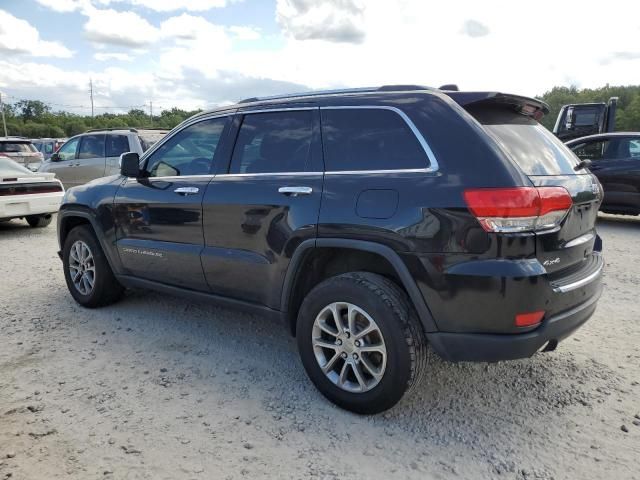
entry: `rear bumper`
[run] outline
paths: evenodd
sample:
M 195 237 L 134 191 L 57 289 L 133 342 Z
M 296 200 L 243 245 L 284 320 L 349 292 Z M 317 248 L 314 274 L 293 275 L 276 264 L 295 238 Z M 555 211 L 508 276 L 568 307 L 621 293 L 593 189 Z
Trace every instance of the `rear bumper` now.
M 515 334 L 456 333 L 438 332 L 428 334 L 428 340 L 436 352 L 443 358 L 450 361 L 482 361 L 491 362 L 531 357 L 535 353 L 544 347 L 550 350 L 554 349 L 558 342 L 570 335 L 587 321 L 595 311 L 598 300 L 602 292 L 602 286 L 599 282 L 596 292 L 586 301 L 570 309 L 545 320 L 537 329 L 526 333 Z
M 54 213 L 58 211 L 65 192 L 60 192 L 20 195 L 4 196 L 0 196 L 0 219 L 4 219 L 17 218 L 32 215 Z

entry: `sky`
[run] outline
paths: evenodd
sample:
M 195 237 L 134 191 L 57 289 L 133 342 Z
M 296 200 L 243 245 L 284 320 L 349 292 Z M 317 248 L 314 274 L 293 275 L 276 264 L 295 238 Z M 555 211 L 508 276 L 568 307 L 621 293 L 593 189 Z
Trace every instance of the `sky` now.
M 503 91 L 529 96 L 540 95 L 554 86 L 574 85 L 580 88 L 640 84 L 640 3 L 636 0 L 608 0 L 605 6 L 582 0 L 538 0 L 534 2 L 507 0 L 457 0 L 453 1 L 403 0 L 0 0 L 0 89 L 6 102 L 35 98 L 49 103 L 53 109 L 82 114 L 90 113 L 89 81 L 93 83 L 95 114 L 153 107 L 155 113 L 175 106 L 183 109 L 209 108 L 247 98 L 310 90 L 400 84 L 439 85 L 455 83 L 463 90 Z

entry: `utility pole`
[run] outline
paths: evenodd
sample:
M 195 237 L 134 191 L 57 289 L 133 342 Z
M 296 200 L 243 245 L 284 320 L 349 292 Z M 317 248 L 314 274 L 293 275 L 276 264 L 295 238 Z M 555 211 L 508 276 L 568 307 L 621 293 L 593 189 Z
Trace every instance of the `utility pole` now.
M 150 102 L 150 112 L 151 126 L 153 126 L 153 104 L 151 100 Z
M 0 110 L 1 112 L 4 129 L 4 136 L 6 137 L 8 136 L 7 131 L 6 121 L 5 117 L 4 106 L 2 100 L 2 94 L 0 91 Z
M 94 112 L 94 106 L 93 93 L 93 89 L 92 78 L 90 78 L 90 89 L 89 94 L 90 92 L 91 110 L 92 124 L 93 126 Z

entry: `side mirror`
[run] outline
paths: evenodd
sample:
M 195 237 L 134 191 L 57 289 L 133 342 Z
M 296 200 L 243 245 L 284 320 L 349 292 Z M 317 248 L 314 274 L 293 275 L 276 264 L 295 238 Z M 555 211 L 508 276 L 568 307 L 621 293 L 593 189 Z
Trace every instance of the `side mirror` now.
M 51 162 L 55 162 L 60 161 L 60 157 L 58 152 L 56 152 L 51 155 L 50 160 Z
M 128 152 L 121 154 L 119 162 L 121 174 L 126 177 L 137 178 L 140 176 L 140 168 L 139 163 L 140 161 L 139 154 L 135 152 Z

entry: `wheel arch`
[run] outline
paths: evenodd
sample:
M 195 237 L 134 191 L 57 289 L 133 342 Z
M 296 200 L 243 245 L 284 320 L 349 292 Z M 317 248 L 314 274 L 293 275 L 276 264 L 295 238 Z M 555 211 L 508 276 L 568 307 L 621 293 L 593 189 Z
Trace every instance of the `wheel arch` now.
M 297 313 L 305 293 L 318 283 L 311 281 L 312 285 L 304 285 L 305 281 L 314 276 L 305 274 L 306 269 L 314 269 L 314 260 L 325 251 L 336 249 L 355 252 L 357 254 L 364 254 L 381 259 L 385 262 L 381 267 L 387 275 L 392 277 L 406 292 L 420 319 L 422 325 L 426 333 L 433 332 L 438 330 L 432 315 L 418 287 L 409 270 L 398 254 L 388 246 L 374 242 L 359 240 L 336 238 L 308 239 L 299 245 L 293 255 L 285 276 L 281 299 L 281 307 L 286 327 L 295 336 Z M 321 281 L 327 277 L 319 277 Z
M 93 212 L 87 208 L 72 208 L 68 209 L 61 209 L 58 214 L 57 229 L 59 246 L 60 248 L 59 255 L 62 259 L 62 249 L 69 232 L 74 228 L 81 225 L 87 225 L 91 227 L 106 257 L 110 267 L 115 274 L 121 271 L 121 265 L 116 252 L 110 248 L 107 244 L 103 230 L 97 221 Z

